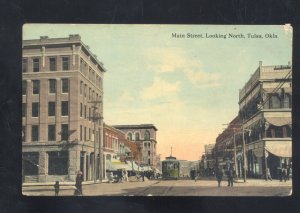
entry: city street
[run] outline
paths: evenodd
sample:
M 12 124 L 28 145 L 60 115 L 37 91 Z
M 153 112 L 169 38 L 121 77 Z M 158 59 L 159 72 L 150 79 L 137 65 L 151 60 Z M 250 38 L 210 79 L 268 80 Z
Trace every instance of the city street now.
M 270 181 L 249 179 L 245 184 L 242 180 L 234 184 L 234 187 L 228 187 L 226 181 L 223 181 L 220 188 L 217 187 L 217 181 L 213 180 L 197 180 L 197 182 L 190 180 L 172 180 L 168 181 L 160 180 L 154 180 L 142 182 L 107 183 L 83 185 L 83 192 L 84 196 L 152 196 L 286 196 L 290 195 L 292 187 L 292 181 L 282 182 L 276 180 Z M 29 186 L 23 187 L 23 194 L 30 196 L 54 196 L 54 187 L 50 185 L 48 186 Z M 72 196 L 74 192 L 74 185 L 69 185 L 67 186 L 62 186 L 59 195 L 64 196 Z

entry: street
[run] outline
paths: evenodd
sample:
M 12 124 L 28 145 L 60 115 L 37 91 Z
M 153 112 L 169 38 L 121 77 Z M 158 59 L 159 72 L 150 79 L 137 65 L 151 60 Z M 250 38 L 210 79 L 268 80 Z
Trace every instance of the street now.
M 151 180 L 142 182 L 107 183 L 83 185 L 83 195 L 86 196 L 157 196 L 286 196 L 290 195 L 292 187 L 292 181 L 282 182 L 275 180 L 271 181 L 248 179 L 246 183 L 241 181 L 234 183 L 233 187 L 227 187 L 227 181 L 222 181 L 220 189 L 217 186 L 217 181 L 213 180 L 197 180 L 196 182 L 193 180 L 170 180 L 166 181 L 162 180 Z M 54 196 L 54 187 L 50 185 L 48 186 L 29 186 L 23 187 L 23 195 L 30 196 Z M 68 186 L 62 186 L 59 195 L 62 196 L 72 196 L 74 192 L 74 186 L 70 185 Z

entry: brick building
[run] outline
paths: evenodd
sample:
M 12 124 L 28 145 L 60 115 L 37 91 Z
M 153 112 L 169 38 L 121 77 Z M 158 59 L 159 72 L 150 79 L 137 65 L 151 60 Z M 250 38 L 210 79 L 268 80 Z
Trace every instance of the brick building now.
M 129 141 L 133 141 L 136 143 L 137 147 L 139 153 L 141 153 L 139 157 L 138 162 L 140 165 L 146 165 L 150 166 L 155 167 L 157 166 L 156 157 L 157 159 L 156 148 L 157 143 L 156 138 L 156 134 L 157 128 L 152 124 L 141 124 L 139 125 L 114 125 L 113 127 L 120 130 L 125 133 L 126 136 Z
M 74 181 L 78 169 L 83 172 L 84 180 L 102 179 L 101 165 L 100 163 L 102 154 L 100 150 L 103 139 L 103 123 L 102 119 L 103 111 L 102 103 L 103 97 L 103 75 L 105 71 L 103 65 L 82 41 L 80 35 L 70 35 L 69 37 L 63 38 L 49 38 L 45 35 L 39 39 L 27 40 L 23 40 L 22 83 L 22 132 L 23 136 L 22 151 L 22 166 L 23 181 L 28 182 L 45 182 L 58 180 L 63 181 Z

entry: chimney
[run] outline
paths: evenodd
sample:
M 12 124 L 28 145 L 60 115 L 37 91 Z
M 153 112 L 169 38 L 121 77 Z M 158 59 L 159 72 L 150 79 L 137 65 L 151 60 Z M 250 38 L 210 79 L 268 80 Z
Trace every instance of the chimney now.
M 42 40 L 50 38 L 47 36 L 40 36 L 41 41 Z
M 69 36 L 69 40 L 80 40 L 81 38 L 79 34 L 70 34 Z

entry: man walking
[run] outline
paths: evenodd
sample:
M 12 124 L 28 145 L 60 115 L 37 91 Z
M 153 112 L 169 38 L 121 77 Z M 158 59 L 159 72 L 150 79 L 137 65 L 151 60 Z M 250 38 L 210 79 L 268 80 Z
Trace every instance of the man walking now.
M 223 175 L 223 169 L 221 167 L 217 167 L 216 176 L 216 178 L 218 182 L 218 187 L 222 186 L 221 185 L 221 183 Z
M 228 180 L 228 187 L 233 187 L 233 182 L 234 174 L 234 170 L 232 166 L 231 164 L 227 174 Z

